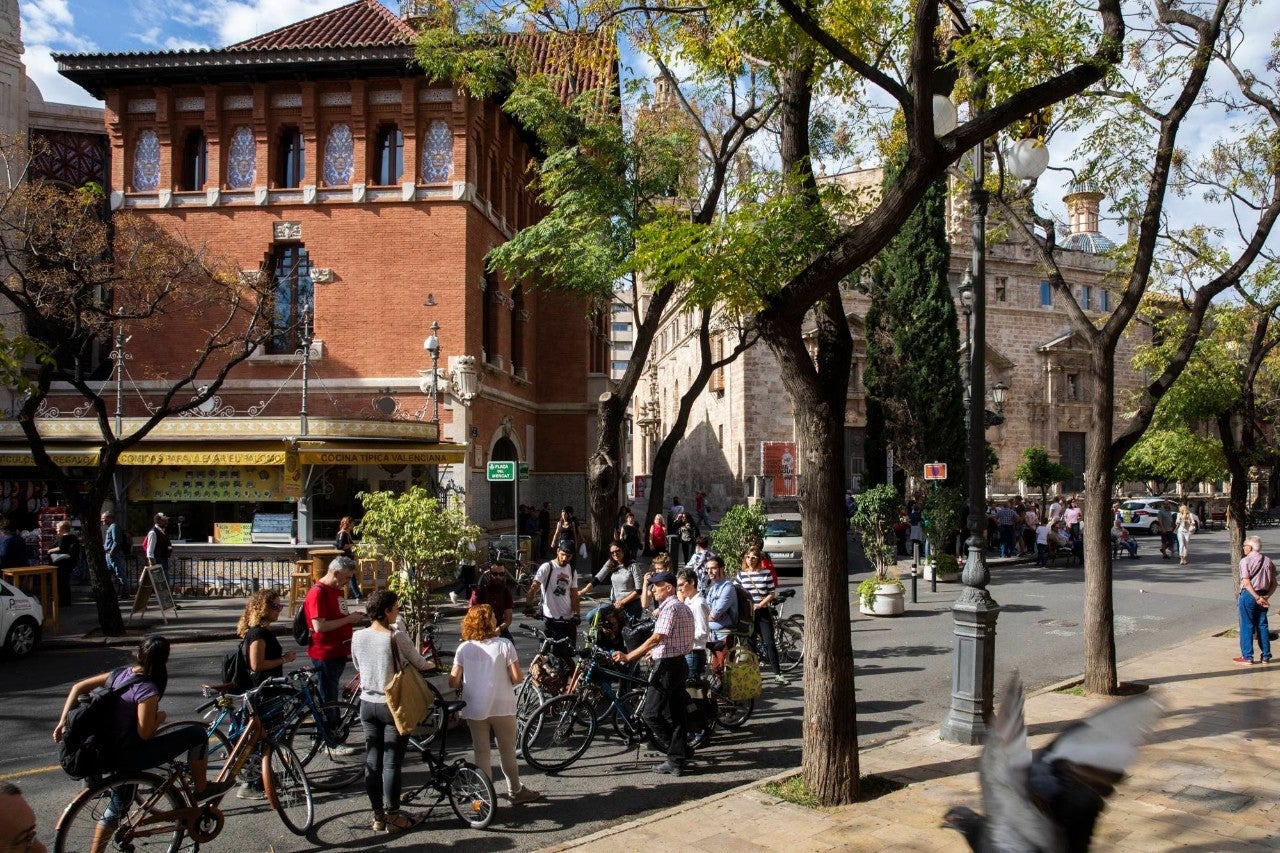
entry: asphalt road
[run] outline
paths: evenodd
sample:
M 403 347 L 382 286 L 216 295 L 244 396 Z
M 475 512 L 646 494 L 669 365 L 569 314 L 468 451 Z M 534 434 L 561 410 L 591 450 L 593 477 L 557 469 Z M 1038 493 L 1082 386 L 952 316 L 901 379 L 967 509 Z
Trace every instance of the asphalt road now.
M 465 830 L 445 804 L 429 812 L 425 826 L 406 836 L 373 835 L 367 828 L 369 806 L 361 788 L 317 796 L 317 827 L 307 839 L 289 835 L 263 803 L 227 799 L 227 828 L 207 849 L 297 851 L 326 848 L 375 849 L 464 842 L 475 850 L 527 850 L 583 835 L 642 814 L 758 779 L 799 763 L 801 685 L 767 687 L 753 719 L 738 733 L 719 732 L 715 743 L 691 765 L 692 773 L 676 781 L 650 772 L 655 760 L 600 736 L 579 765 L 553 777 L 523 767 L 525 781 L 548 796 L 544 802 L 517 808 L 503 805 L 488 831 Z M 899 619 L 853 618 L 860 745 L 865 746 L 941 721 L 949 704 L 952 638 L 950 607 L 958 586 L 940 583 L 936 594 L 921 580 L 917 599 Z M 1182 639 L 1236 623 L 1223 532 L 1196 535 L 1191 566 L 1160 559 L 1150 538 L 1143 538 L 1141 560 L 1118 559 L 1115 566 L 1115 603 L 1118 657 L 1122 659 L 1167 647 Z M 0 779 L 13 779 L 24 789 L 40 817 L 41 835 L 50 842 L 57 816 L 78 787 L 59 770 L 49 735 L 69 686 L 77 679 L 127 662 L 123 651 L 42 651 L 24 661 L 0 660 Z M 997 682 L 1018 668 L 1030 690 L 1080 674 L 1083 658 L 1081 569 L 1017 566 L 994 569 L 990 590 L 1002 608 L 997 630 Z M 226 642 L 174 646 L 170 689 L 163 705 L 174 720 L 194 711 L 200 682 L 216 674 Z M 420 761 L 410 754 L 405 786 L 425 778 Z M 453 735 L 457 753 L 470 752 L 465 730 Z M 517 642 L 524 662 L 533 654 L 528 641 Z M 800 586 L 800 577 L 785 577 L 784 586 Z M 456 629 L 447 622 L 441 636 L 451 636 Z M 1264 543 L 1280 538 L 1263 531 Z M 851 589 L 864 575 L 854 574 Z

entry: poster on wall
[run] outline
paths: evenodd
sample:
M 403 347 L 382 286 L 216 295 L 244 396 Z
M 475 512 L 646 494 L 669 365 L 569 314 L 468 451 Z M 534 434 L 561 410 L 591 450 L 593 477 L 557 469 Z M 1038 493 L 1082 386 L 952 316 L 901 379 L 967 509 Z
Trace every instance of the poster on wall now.
M 648 499 L 649 495 L 649 487 L 650 475 L 637 475 L 634 477 L 633 490 L 633 499 L 637 501 L 643 501 Z
M 788 442 L 761 442 L 761 474 L 772 481 L 772 493 L 774 497 L 797 496 L 798 476 L 798 457 L 796 441 Z
M 277 501 L 284 499 L 281 467 L 157 467 L 146 470 L 130 487 L 130 495 L 134 501 L 224 501 L 232 502 Z

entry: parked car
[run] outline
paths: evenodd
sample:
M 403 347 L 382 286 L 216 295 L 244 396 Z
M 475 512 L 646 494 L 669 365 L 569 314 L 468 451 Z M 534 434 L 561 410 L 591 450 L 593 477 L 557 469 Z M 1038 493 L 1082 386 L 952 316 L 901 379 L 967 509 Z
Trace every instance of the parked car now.
M 3 650 L 16 657 L 21 657 L 30 653 L 39 642 L 43 621 L 43 610 L 38 600 L 26 594 L 10 583 L 0 580 L 0 637 L 3 637 Z
M 1122 525 L 1131 531 L 1141 531 L 1154 535 L 1160 535 L 1163 531 L 1159 516 L 1162 506 L 1177 515 L 1178 505 L 1170 500 L 1158 497 L 1127 500 L 1120 507 Z
M 802 525 L 800 513 L 776 513 L 767 516 L 764 534 L 764 549 L 768 554 L 776 568 L 801 568 L 803 555 L 802 550 Z

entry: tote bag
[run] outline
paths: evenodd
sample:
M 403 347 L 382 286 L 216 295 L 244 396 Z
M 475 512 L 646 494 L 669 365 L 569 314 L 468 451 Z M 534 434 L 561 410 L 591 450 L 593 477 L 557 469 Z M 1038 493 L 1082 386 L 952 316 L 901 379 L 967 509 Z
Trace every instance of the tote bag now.
M 385 696 L 397 730 L 400 735 L 409 735 L 421 723 L 434 701 L 431 690 L 422 674 L 414 666 L 401 664 L 394 633 L 391 639 L 391 650 L 395 672 L 385 687 Z

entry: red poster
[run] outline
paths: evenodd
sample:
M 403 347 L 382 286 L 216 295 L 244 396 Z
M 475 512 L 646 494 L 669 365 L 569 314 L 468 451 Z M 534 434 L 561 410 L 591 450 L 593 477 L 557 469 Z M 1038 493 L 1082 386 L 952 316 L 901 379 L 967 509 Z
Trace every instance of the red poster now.
M 772 480 L 774 497 L 795 496 L 797 492 L 798 464 L 799 460 L 796 441 L 789 442 L 761 442 L 761 473 Z

